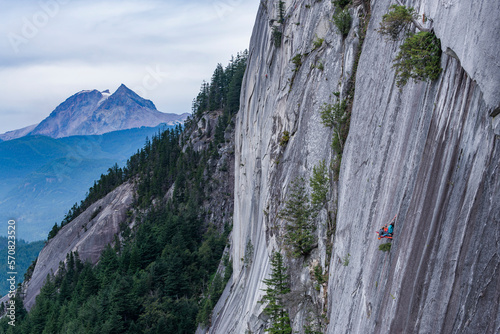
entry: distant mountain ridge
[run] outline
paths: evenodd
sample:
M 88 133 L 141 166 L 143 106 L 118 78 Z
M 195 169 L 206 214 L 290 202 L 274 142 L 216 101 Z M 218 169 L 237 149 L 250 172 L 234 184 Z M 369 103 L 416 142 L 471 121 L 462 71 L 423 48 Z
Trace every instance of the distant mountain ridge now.
M 189 114 L 185 113 L 180 115 L 158 111 L 152 101 L 144 99 L 123 84 L 111 95 L 108 90 L 101 92 L 97 90 L 87 90 L 78 92 L 59 105 L 49 116 L 40 123 L 0 135 L 0 139 L 5 141 L 32 135 L 42 135 L 54 138 L 59 138 L 80 135 L 99 135 L 110 132 L 142 127 L 155 127 L 161 124 L 173 125 L 183 123 Z

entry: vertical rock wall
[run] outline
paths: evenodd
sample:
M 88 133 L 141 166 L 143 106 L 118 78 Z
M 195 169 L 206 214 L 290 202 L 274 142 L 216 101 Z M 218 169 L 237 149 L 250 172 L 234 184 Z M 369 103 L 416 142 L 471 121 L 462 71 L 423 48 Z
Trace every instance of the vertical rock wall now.
M 234 223 L 232 235 L 233 278 L 215 309 L 210 333 L 263 333 L 266 317 L 262 313 L 264 306 L 260 302 L 265 286 L 262 282 L 269 274 L 269 257 L 272 252 L 283 248 L 283 222 L 277 218 L 277 213 L 284 203 L 291 181 L 300 176 L 308 180 L 314 166 L 324 159 L 328 162 L 331 158 L 331 130 L 321 124 L 319 109 L 325 103 L 335 102 L 333 92 L 342 92 L 352 70 L 358 45 L 359 15 L 363 15 L 363 5 L 349 10 L 354 18 L 350 34 L 344 40 L 338 33 L 332 21 L 333 7 L 331 1 L 285 1 L 284 23 L 279 24 L 279 1 L 262 1 L 249 50 L 249 61 L 242 91 L 240 111 L 236 120 L 235 157 L 235 200 Z M 319 292 L 313 288 L 309 271 L 312 261 L 317 261 L 324 268 L 326 260 L 324 224 L 327 214 L 324 209 L 319 215 L 318 224 L 320 235 L 319 246 L 307 260 L 290 260 L 287 265 L 293 282 L 292 289 L 299 292 L 301 301 L 292 306 L 291 314 L 295 319 L 294 330 L 301 331 L 309 308 L 322 306 L 323 287 Z M 280 46 L 272 44 L 272 26 L 284 29 Z M 249 243 L 254 249 L 251 264 L 244 264 Z M 285 145 L 279 145 L 286 130 L 291 137 Z M 291 59 L 300 54 L 302 65 L 298 66 Z M 313 44 L 319 39 L 325 39 L 319 48 Z
M 315 295 L 307 267 L 313 259 L 323 263 L 327 257 L 323 237 L 309 259 L 288 261 L 293 289 L 321 304 L 323 292 L 327 293 L 328 333 L 500 333 L 500 274 L 499 269 L 500 231 L 499 130 L 500 116 L 493 118 L 499 99 L 498 44 L 484 42 L 498 40 L 499 22 L 498 2 L 491 0 L 477 4 L 454 1 L 413 1 L 406 3 L 431 19 L 444 51 L 441 78 L 431 83 L 411 82 L 401 90 L 396 87 L 392 63 L 401 43 L 385 41 L 375 30 L 391 4 L 389 0 L 371 1 L 371 18 L 358 67 L 350 133 L 343 156 L 338 191 L 337 229 L 329 269 L 329 286 Z M 214 312 L 210 333 L 263 333 L 266 320 L 260 300 L 264 286 L 262 280 L 269 275 L 269 254 L 283 244 L 283 223 L 275 217 L 285 199 L 290 182 L 297 176 L 309 177 L 313 166 L 323 159 L 331 162 L 330 131 L 320 124 L 319 109 L 322 104 L 332 102 L 332 92 L 345 93 L 345 83 L 352 69 L 359 40 L 359 17 L 363 15 L 363 2 L 354 0 L 350 12 L 354 18 L 353 27 L 344 41 L 330 20 L 334 11 L 330 1 L 286 1 L 282 43 L 277 49 L 271 42 L 272 26 L 278 26 L 278 1 L 262 1 L 250 47 L 249 63 L 244 83 L 236 129 L 235 206 L 232 250 L 234 274 Z M 391 252 L 379 252 L 375 231 L 398 214 Z M 302 333 L 308 304 L 298 297 L 291 314 L 294 330 Z M 248 242 L 255 247 L 251 265 L 244 262 Z M 327 217 L 324 209 L 318 220 L 320 236 Z M 298 54 L 303 54 L 301 68 L 296 68 L 291 59 Z M 325 44 L 315 50 L 312 43 L 316 37 L 325 38 Z M 291 134 L 287 145 L 278 145 L 285 130 Z M 324 61 L 324 70 L 312 67 Z
M 477 78 L 487 74 L 494 76 L 487 82 L 476 82 L 462 67 L 459 59 L 443 54 L 442 61 L 443 73 L 437 81 L 430 83 L 410 83 L 401 90 L 396 88 L 391 63 L 399 44 L 385 41 L 374 31 L 389 6 L 389 1 L 377 1 L 372 8 L 372 17 L 359 65 L 349 139 L 344 154 L 339 189 L 338 231 L 334 247 L 336 258 L 351 253 L 350 265 L 345 267 L 332 260 L 329 287 L 330 333 L 498 333 L 500 328 L 498 302 L 500 295 L 500 207 L 496 199 L 500 194 L 500 182 L 498 176 L 500 165 L 499 137 L 495 135 L 490 115 L 491 107 L 485 101 L 481 86 L 492 89 L 488 82 L 500 79 L 494 72 L 486 73 L 491 64 L 481 64 L 481 59 L 462 59 L 466 63 L 475 62 Z M 434 12 L 440 11 L 433 23 L 444 50 L 462 40 L 464 44 L 458 50 L 467 50 L 468 37 L 457 34 L 438 35 L 444 25 L 448 31 L 454 31 L 448 10 L 454 7 L 441 1 L 440 8 L 434 7 Z M 392 250 L 386 254 L 377 249 L 379 244 L 374 232 L 390 219 L 398 213 Z M 466 28 L 470 35 L 476 35 L 482 21 L 475 22 Z M 457 52 L 467 58 L 475 52 Z

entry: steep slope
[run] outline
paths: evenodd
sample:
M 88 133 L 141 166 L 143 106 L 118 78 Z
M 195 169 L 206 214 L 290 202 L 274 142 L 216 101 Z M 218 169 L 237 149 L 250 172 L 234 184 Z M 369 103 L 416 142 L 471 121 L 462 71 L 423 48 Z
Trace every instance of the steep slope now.
M 79 127 L 91 118 L 93 113 L 98 107 L 99 103 L 109 97 L 109 94 L 104 94 L 95 89 L 90 91 L 82 91 L 70 97 L 56 108 L 49 116 L 36 126 L 34 130 L 29 134 L 34 135 L 42 135 L 55 138 L 63 137 L 71 135 L 76 135 L 85 134 L 80 131 Z
M 499 131 L 498 108 L 498 45 L 487 42 L 498 38 L 500 10 L 496 1 L 465 5 L 455 1 L 441 2 L 413 1 L 408 3 L 431 20 L 444 52 L 441 61 L 443 71 L 437 81 L 410 83 L 401 90 L 396 87 L 392 62 L 400 44 L 385 40 L 376 30 L 391 2 L 356 2 L 349 11 L 354 19 L 352 28 L 344 41 L 330 22 L 333 11 L 331 3 L 294 1 L 285 3 L 282 42 L 279 48 L 273 46 L 273 29 L 279 20 L 280 1 L 261 2 L 250 48 L 249 65 L 244 81 L 236 132 L 235 206 L 232 253 L 234 262 L 234 274 L 214 312 L 209 333 L 263 333 L 269 322 L 260 302 L 265 286 L 262 281 L 270 275 L 269 257 L 273 250 L 283 249 L 284 222 L 275 215 L 282 207 L 292 180 L 298 175 L 309 177 L 313 166 L 323 159 L 331 163 L 330 132 L 320 124 L 319 109 L 322 104 L 334 101 L 330 94 L 337 91 L 345 99 L 358 43 L 358 18 L 370 11 L 371 17 L 357 70 L 349 136 L 343 152 L 337 199 L 336 184 L 330 186 L 328 210 L 323 209 L 318 216 L 318 248 L 305 258 L 287 260 L 292 292 L 282 301 L 290 313 L 293 330 L 302 333 L 315 315 L 310 309 L 327 304 L 325 314 L 330 324 L 320 331 L 330 333 L 425 333 L 435 332 L 496 333 L 500 330 L 498 301 L 500 297 L 499 266 L 500 206 L 494 200 L 500 196 L 499 166 L 500 162 Z M 396 233 L 390 253 L 379 252 L 375 231 L 397 214 Z M 309 270 L 317 261 L 328 270 L 329 282 L 316 293 Z M 327 261 L 325 227 L 329 220 L 327 212 L 337 212 L 331 260 Z M 253 246 L 253 262 L 246 266 L 244 261 L 249 241 Z M 326 45 L 314 50 L 311 44 L 316 37 L 325 38 Z M 278 144 L 287 130 L 291 137 L 284 146 Z M 313 68 L 319 60 L 323 60 L 324 72 Z M 291 59 L 301 53 L 301 62 Z
M 227 140 L 215 149 L 207 144 L 194 155 L 192 149 L 199 141 L 214 142 L 214 133 L 207 132 L 208 127 L 198 127 L 202 124 L 216 124 L 221 113 L 217 111 L 203 115 L 199 122 L 188 124 L 190 128 L 183 133 L 186 153 L 182 154 L 178 151 L 164 152 L 165 147 L 159 147 L 159 142 L 168 138 L 164 135 L 153 138 L 153 144 L 146 144 L 144 149 L 129 160 L 127 174 L 139 165 L 144 166 L 144 161 L 138 162 L 147 150 L 155 156 L 162 150 L 168 160 L 174 158 L 169 164 L 174 168 L 196 158 L 201 159 L 197 163 L 185 168 L 186 175 L 180 172 L 173 178 L 159 175 L 167 186 L 168 192 L 162 192 L 163 199 L 155 196 L 153 202 L 147 188 L 155 183 L 155 176 L 148 177 L 136 175 L 88 207 L 72 221 L 63 226 L 41 251 L 29 280 L 23 285 L 24 305 L 29 310 L 34 307 L 36 298 L 47 281 L 47 277 L 65 279 L 61 274 L 61 265 L 68 262 L 68 255 L 77 251 L 80 260 L 94 265 L 102 260 L 102 254 L 110 244 L 116 249 L 122 248 L 119 259 L 115 256 L 115 261 L 133 261 L 129 258 L 135 254 L 136 261 L 149 263 L 153 257 L 159 255 L 158 262 L 127 273 L 139 275 L 135 279 L 144 279 L 150 273 L 150 269 L 171 264 L 160 257 L 173 249 L 171 243 L 193 241 L 181 239 L 188 233 L 204 237 L 201 250 L 210 254 L 200 258 L 204 260 L 206 256 L 215 256 L 212 266 L 217 264 L 221 255 L 211 248 L 214 236 L 222 235 L 219 247 L 222 252 L 227 241 L 227 234 L 222 233 L 230 224 L 233 210 L 232 199 L 234 164 L 234 128 L 229 126 L 225 134 Z M 144 236 L 144 229 L 163 240 L 168 240 L 169 245 L 159 244 L 150 238 L 147 243 L 132 243 L 131 233 Z M 169 221 L 168 217 L 178 211 L 186 213 L 169 222 L 172 226 L 162 231 L 159 227 Z M 203 178 L 203 193 L 196 192 L 200 185 L 191 184 L 191 177 Z M 158 171 L 160 165 L 149 160 L 147 168 Z M 194 321 L 180 310 L 184 325 Z M 183 256 L 199 257 L 194 251 L 186 248 Z M 200 207 L 192 208 L 197 195 L 201 200 Z M 152 254 L 153 247 L 159 247 L 160 254 Z M 178 257 L 174 257 L 175 267 L 180 268 Z M 200 293 L 196 288 L 188 293 L 196 295 Z M 112 270 L 117 271 L 119 268 L 115 262 Z M 200 169 L 194 176 L 189 171 Z M 171 293 L 178 296 L 179 292 L 175 289 Z M 221 232 L 213 232 L 209 227 L 215 228 Z M 196 306 L 197 298 L 191 302 Z M 177 320 L 171 326 L 177 327 Z M 193 282 L 183 282 L 190 286 Z M 179 145 L 175 141 L 170 145 Z M 148 203 L 145 207 L 139 203 Z M 170 278 L 179 282 L 179 278 Z M 135 253 L 140 248 L 140 254 Z M 200 267 L 200 272 L 206 268 Z M 139 318 L 139 312 L 134 317 Z M 118 275 L 116 271 L 112 275 Z
M 259 304 L 266 286 L 263 282 L 270 270 L 269 257 L 272 251 L 283 249 L 284 223 L 276 217 L 290 188 L 290 183 L 298 176 L 309 178 L 311 169 L 323 159 L 331 160 L 330 131 L 320 123 L 319 107 L 333 100 L 332 92 L 348 90 L 341 78 L 349 78 L 353 65 L 358 44 L 359 21 L 358 16 L 364 16 L 363 8 L 357 8 L 352 15 L 354 19 L 352 32 L 344 39 L 336 33 L 336 28 L 331 21 L 333 11 L 332 2 L 315 2 L 310 5 L 298 1 L 286 4 L 282 45 L 276 47 L 271 39 L 272 29 L 269 23 L 279 18 L 279 2 L 261 3 L 249 50 L 249 63 L 242 88 L 241 105 L 236 124 L 235 205 L 232 252 L 234 264 L 233 285 L 227 288 L 216 309 L 210 333 L 263 333 L 267 318 L 262 312 L 265 305 Z M 296 293 L 289 305 L 292 310 L 290 315 L 294 320 L 294 330 L 302 330 L 306 317 L 319 317 L 324 303 L 323 289 L 318 292 L 310 275 L 310 270 L 313 262 L 325 267 L 326 255 L 326 233 L 324 225 L 328 215 L 327 210 L 322 209 L 317 222 L 319 230 L 319 246 L 307 260 L 293 259 L 289 261 L 292 288 Z M 244 260 L 249 244 L 254 246 L 252 265 L 245 265 Z M 291 136 L 285 145 L 279 145 L 286 130 Z M 302 55 L 301 66 L 297 67 L 292 60 L 297 55 Z M 314 41 L 324 37 L 323 45 L 316 47 Z M 324 70 L 317 68 L 319 63 L 324 63 Z M 333 197 L 328 207 L 334 203 Z
M 60 262 L 64 262 L 68 253 L 78 251 L 81 260 L 93 263 L 97 262 L 101 253 L 107 245 L 115 240 L 115 236 L 120 230 L 120 224 L 127 219 L 127 212 L 132 207 L 134 195 L 134 188 L 132 183 L 125 183 L 103 198 L 95 203 L 69 224 L 61 229 L 56 237 L 50 240 L 40 253 L 33 274 L 26 287 L 24 300 L 25 306 L 28 310 L 34 305 L 35 299 L 49 274 L 57 273 Z

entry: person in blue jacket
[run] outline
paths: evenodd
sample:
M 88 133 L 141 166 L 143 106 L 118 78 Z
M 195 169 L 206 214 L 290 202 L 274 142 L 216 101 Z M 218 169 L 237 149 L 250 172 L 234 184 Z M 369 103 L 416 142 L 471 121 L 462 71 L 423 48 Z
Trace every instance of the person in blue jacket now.
M 379 234 L 379 238 L 390 237 L 392 238 L 393 234 L 394 225 L 392 222 L 389 226 L 385 225 L 377 232 Z
M 387 231 L 387 232 L 391 237 L 393 233 L 393 223 L 391 223 L 388 228 Z

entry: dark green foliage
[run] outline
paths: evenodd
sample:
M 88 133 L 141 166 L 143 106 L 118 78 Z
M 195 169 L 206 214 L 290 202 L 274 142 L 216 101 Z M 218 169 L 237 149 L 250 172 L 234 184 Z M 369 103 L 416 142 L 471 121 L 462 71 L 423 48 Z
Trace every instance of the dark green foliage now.
M 285 266 L 283 256 L 278 252 L 275 251 L 271 259 L 271 277 L 262 281 L 268 286 L 265 290 L 265 294 L 260 302 L 268 304 L 263 311 L 269 315 L 271 326 L 264 331 L 274 334 L 291 334 L 292 330 L 290 323 L 289 314 L 282 302 L 282 297 L 290 292 L 289 283 L 289 277 L 287 274 L 287 269 Z
M 29 243 L 21 239 L 16 239 L 16 255 L 15 253 L 16 270 L 19 274 L 17 277 L 17 283 L 21 283 L 23 280 L 23 273 L 24 275 L 24 280 L 30 277 L 34 268 L 33 262 L 36 261 L 38 255 L 45 243 L 44 241 L 38 241 Z M 8 270 L 7 263 L 7 256 L 8 238 L 4 236 L 0 236 L 0 253 L 5 255 L 5 260 L 3 268 L 0 272 L 0 287 L 1 295 L 7 294 L 9 290 L 8 273 L 13 270 Z
M 278 6 L 279 17 L 278 22 L 282 24 L 285 20 L 285 2 L 283 1 L 279 1 Z
M 310 315 L 304 320 L 306 320 L 306 324 L 304 326 L 304 334 L 324 334 L 326 331 L 326 325 L 322 323 L 321 318 L 316 315 L 315 317 L 314 317 Z
M 321 265 L 318 264 L 318 265 L 314 267 L 314 277 L 319 285 L 327 282 L 328 280 L 328 275 L 323 275 L 323 270 L 321 266 Z
M 323 334 L 324 332 L 320 330 L 316 330 L 318 329 L 316 328 L 320 326 L 316 324 L 317 325 L 305 325 L 304 328 L 304 334 Z
M 436 80 L 439 76 L 442 70 L 440 66 L 441 52 L 441 47 L 439 39 L 432 32 L 420 32 L 407 38 L 401 46 L 398 54 L 394 61 L 393 67 L 396 69 L 397 84 L 398 88 L 404 86 L 410 78 L 416 80 Z
M 346 113 L 347 107 L 347 100 L 342 100 L 333 104 L 324 103 L 320 110 L 321 121 L 323 125 L 332 128 L 338 127 L 341 124 L 345 122 Z
M 94 268 L 81 262 L 76 254 L 70 254 L 55 276 L 45 285 L 26 321 L 16 326 L 16 333 L 42 333 L 50 328 L 56 333 L 79 329 L 86 333 L 135 333 L 138 327 L 143 332 L 193 333 L 196 329 L 196 319 L 201 292 L 216 269 L 227 241 L 229 226 L 222 235 L 213 227 L 204 232 L 201 205 L 205 191 L 196 185 L 198 176 L 197 170 L 207 168 L 206 156 L 187 152 L 178 157 L 178 162 L 171 166 L 183 166 L 184 179 L 179 184 L 178 199 L 174 199 L 165 206 L 151 211 L 137 228 L 134 239 L 114 248 L 109 246 L 103 251 L 99 264 Z M 211 283 L 211 301 L 216 301 L 225 283 L 216 280 Z M 161 144 L 155 140 L 150 153 L 156 152 Z M 6 329 L 5 323 L 1 323 L 0 327 Z M 226 276 L 232 274 L 228 269 Z
M 272 29 L 272 41 L 275 47 L 277 47 L 277 48 L 281 46 L 282 37 L 282 33 L 279 27 L 274 26 Z
M 320 206 L 326 203 L 328 190 L 329 186 L 329 179 L 327 171 L 327 168 L 325 160 L 321 160 L 318 165 L 313 167 L 313 173 L 310 179 L 310 185 L 312 189 L 311 200 L 311 204 L 314 206 Z
M 379 250 L 384 251 L 382 252 L 386 252 L 390 251 L 391 247 L 391 243 L 385 243 L 380 245 L 379 246 Z
M 210 111 L 223 109 L 225 102 L 225 97 L 227 81 L 225 73 L 223 68 L 221 64 L 217 64 L 216 70 L 214 72 L 211 82 L 209 92 L 209 109 Z
M 292 87 L 296 76 L 302 65 L 302 54 L 296 54 L 291 60 L 292 62 L 295 66 L 293 70 L 293 74 L 291 79 L 290 80 L 290 91 Z
M 389 37 L 391 39 L 395 41 L 399 38 L 401 32 L 409 32 L 413 21 L 417 19 L 416 11 L 412 7 L 408 7 L 400 5 L 391 5 L 389 12 L 383 15 L 378 32 Z
M 193 100 L 192 107 L 193 114 L 195 118 L 199 118 L 206 110 L 225 110 L 230 116 L 239 110 L 239 99 L 241 88 L 242 79 L 246 69 L 246 62 L 248 57 L 248 53 L 245 49 L 242 53 L 238 53 L 235 58 L 233 57 L 225 69 L 219 63 L 214 72 L 210 83 L 204 82 L 197 97 Z M 185 126 L 189 129 L 189 120 Z
M 313 42 L 313 50 L 320 48 L 323 44 L 324 40 L 324 38 L 321 38 L 317 37 Z
M 434 33 L 428 31 L 417 22 L 418 15 L 413 8 L 399 5 L 392 5 L 389 12 L 384 15 L 378 31 L 393 40 L 397 40 L 402 32 L 406 32 L 407 37 L 402 45 L 393 65 L 396 71 L 397 86 L 401 87 L 407 84 L 410 77 L 416 81 L 432 81 L 437 79 L 442 70 L 440 66 L 441 52 L 440 40 L 436 37 Z M 416 34 L 411 33 L 412 25 L 416 25 L 418 29 L 424 30 Z
M 92 212 L 90 219 L 89 217 L 89 222 L 93 220 L 93 219 L 97 217 L 98 214 L 102 211 L 102 207 L 100 206 L 96 209 L 95 209 L 93 213 Z
M 350 119 L 350 115 L 347 111 L 347 100 L 342 100 L 333 104 L 329 104 L 325 103 L 320 110 L 322 124 L 333 129 L 332 147 L 335 152 L 339 154 L 343 153 L 344 144 L 347 139 L 348 132 L 349 128 Z
M 351 256 L 348 252 L 347 256 L 346 254 L 342 260 L 342 265 L 344 266 L 348 266 L 350 261 L 350 256 Z
M 56 222 L 51 230 L 48 235 L 47 240 L 49 240 L 56 236 L 60 228 L 59 227 L 57 223 L 58 222 Z
M 116 164 L 111 168 L 109 168 L 107 174 L 102 174 L 99 180 L 94 182 L 94 185 L 89 190 L 87 196 L 80 204 L 76 203 L 73 206 L 66 215 L 61 223 L 61 227 L 63 227 L 87 209 L 92 204 L 106 195 L 129 178 L 127 169 L 124 170 Z
M 290 135 L 288 131 L 284 131 L 279 143 L 281 147 L 282 146 L 286 146 L 290 138 Z
M 324 63 L 322 61 L 318 61 L 315 66 L 314 64 L 312 67 L 319 69 L 321 71 L 325 70 L 324 69 Z
M 213 309 L 221 295 L 225 287 L 230 276 L 226 274 L 224 278 L 217 272 L 211 281 L 208 289 L 207 294 L 200 304 L 201 305 L 197 315 L 197 322 L 204 326 L 208 326 L 210 322 L 210 319 Z M 228 270 L 228 272 L 232 272 L 232 263 L 228 263 L 226 267 Z
M 335 13 L 333 16 L 333 22 L 337 28 L 340 35 L 344 38 L 347 36 L 350 30 L 352 21 L 352 17 L 347 9 L 345 9 Z
M 342 153 L 337 153 L 336 158 L 332 162 L 331 166 L 333 173 L 333 179 L 334 181 L 338 181 L 340 176 L 340 170 L 342 159 Z M 338 137 L 334 137 L 332 141 L 332 147 L 335 152 L 339 152 L 337 150 L 341 149 L 339 143 Z
M 285 242 L 290 248 L 291 253 L 295 258 L 309 254 L 314 247 L 315 239 L 314 231 L 317 229 L 313 222 L 313 218 L 316 212 L 310 203 L 308 195 L 306 190 L 304 178 L 298 177 L 293 181 L 285 203 L 285 207 L 280 211 L 278 216 L 289 223 L 285 226 L 286 231 L 285 236 Z
M 348 4 L 349 6 L 350 0 L 332 0 L 332 3 L 337 7 L 341 9 L 345 9 L 345 8 Z
M 302 64 L 302 54 L 297 54 L 292 58 L 292 62 L 295 66 L 294 71 L 298 71 Z
M 249 267 L 252 263 L 253 261 L 254 251 L 254 247 L 250 239 L 247 242 L 245 249 L 245 254 L 243 260 L 245 267 Z

